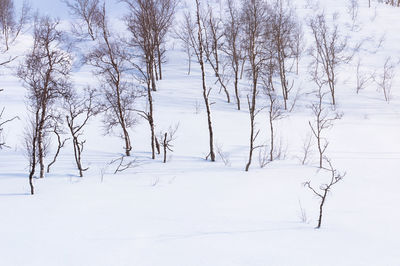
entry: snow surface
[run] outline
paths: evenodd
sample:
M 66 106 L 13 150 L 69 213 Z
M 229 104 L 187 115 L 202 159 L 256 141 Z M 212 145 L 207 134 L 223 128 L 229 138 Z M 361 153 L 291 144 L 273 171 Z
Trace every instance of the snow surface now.
M 163 80 L 159 82 L 159 91 L 154 93 L 156 132 L 167 130 L 169 126 L 180 123 L 173 149 L 167 164 L 163 164 L 161 157 L 151 161 L 149 131 L 146 121 L 142 121 L 132 130 L 133 154 L 137 161 L 136 167 L 114 175 L 115 166 L 107 163 L 121 155 L 123 143 L 116 135 L 102 135 L 101 116 L 93 120 L 85 131 L 87 142 L 83 156 L 83 164 L 90 167 L 83 179 L 77 176 L 70 142 L 63 150 L 51 173 L 42 180 L 35 179 L 36 195 L 29 196 L 27 160 L 24 155 L 22 132 L 26 115 L 24 98 L 26 91 L 13 75 L 14 69 L 3 69 L 0 77 L 1 93 L 0 106 L 6 106 L 6 116 L 18 115 L 21 119 L 8 124 L 5 130 L 7 143 L 12 148 L 0 150 L 0 266 L 86 265 L 104 266 L 117 265 L 323 265 L 400 265 L 400 201 L 398 168 L 400 160 L 400 79 L 396 78 L 393 88 L 393 98 L 389 105 L 385 102 L 382 94 L 373 83 L 357 95 L 355 91 L 355 75 L 356 61 L 361 58 L 366 73 L 380 72 L 386 56 L 391 55 L 394 60 L 400 60 L 400 10 L 376 3 L 368 10 L 367 1 L 360 2 L 359 31 L 350 31 L 351 20 L 346 12 L 347 0 L 323 1 L 319 4 L 328 14 L 338 11 L 342 31 L 349 36 L 352 44 L 365 39 L 362 51 L 351 63 L 342 68 L 337 87 L 338 108 L 344 115 L 327 134 L 330 143 L 327 153 L 340 171 L 348 173 L 343 181 L 334 188 L 327 200 L 322 229 L 315 230 L 318 211 L 318 199 L 301 185 L 310 179 L 317 183 L 321 177 L 314 161 L 303 167 L 298 160 L 303 142 L 309 132 L 308 120 L 313 120 L 308 106 L 312 98 L 306 94 L 314 89 L 306 70 L 308 62 L 307 55 L 302 59 L 299 80 L 304 93 L 294 111 L 278 122 L 278 135 L 286 148 L 287 159 L 274 162 L 261 169 L 258 165 L 258 153 L 254 157 L 253 164 L 249 172 L 244 171 L 248 150 L 249 123 L 248 112 L 235 110 L 235 103 L 227 104 L 216 86 L 212 93 L 212 115 L 216 141 L 230 161 L 230 166 L 225 166 L 219 156 L 214 164 L 206 160 L 208 140 L 207 123 L 202 99 L 199 67 L 193 63 L 191 76 L 186 75 L 187 63 L 178 41 L 171 42 Z M 83 67 L 74 77 L 77 87 L 82 88 L 88 84 L 98 84 L 89 67 Z M 259 114 L 257 127 L 261 130 L 260 143 L 268 142 L 267 114 Z M 316 12 L 306 7 L 303 1 L 295 0 L 299 14 L 305 24 L 305 16 Z M 22 37 L 16 51 L 22 51 L 30 46 L 30 37 Z M 245 103 L 247 81 L 241 80 L 242 102 Z M 300 204 L 307 214 L 307 222 L 301 221 Z M 209 70 L 208 85 L 213 85 L 214 78 Z M 383 35 L 384 46 L 376 48 Z M 267 103 L 260 97 L 260 105 Z M 196 112 L 197 102 L 201 109 Z M 308 35 L 308 46 L 312 42 Z

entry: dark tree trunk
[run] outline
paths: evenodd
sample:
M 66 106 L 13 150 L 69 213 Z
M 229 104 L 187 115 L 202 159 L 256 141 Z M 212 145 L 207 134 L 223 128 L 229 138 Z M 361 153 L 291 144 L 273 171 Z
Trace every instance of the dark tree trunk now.
M 167 141 L 167 133 L 165 133 L 164 136 L 163 144 L 164 152 L 164 157 L 163 162 L 166 163 L 166 160 L 167 156 L 166 158 L 168 144 Z
M 207 157 L 209 156 L 212 162 L 216 161 L 215 160 L 215 156 L 213 144 L 213 132 L 211 118 L 211 113 L 206 85 L 205 71 L 203 57 L 203 43 L 202 34 L 199 4 L 200 6 L 199 0 L 196 0 L 197 15 L 198 33 L 199 52 L 199 56 L 198 57 L 201 69 L 202 75 L 202 80 L 203 96 L 206 107 L 208 123 L 209 135 L 209 143 L 210 149 L 209 154 Z

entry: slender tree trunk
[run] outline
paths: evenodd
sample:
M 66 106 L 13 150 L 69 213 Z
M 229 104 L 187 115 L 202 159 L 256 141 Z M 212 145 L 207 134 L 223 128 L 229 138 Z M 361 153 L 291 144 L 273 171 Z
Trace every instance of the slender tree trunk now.
M 202 80 L 203 96 L 206 107 L 208 123 L 209 135 L 209 144 L 210 148 L 209 155 L 212 162 L 216 161 L 215 160 L 215 156 L 213 144 L 213 132 L 211 118 L 211 113 L 208 96 L 206 85 L 205 71 L 203 57 L 203 46 L 202 33 L 200 15 L 199 4 L 200 6 L 199 0 L 196 0 L 197 14 L 196 12 L 197 17 L 198 31 L 199 53 L 199 61 L 201 69 L 202 75 Z
M 64 144 L 66 141 L 67 140 L 62 141 L 60 136 L 58 132 L 55 129 L 54 131 L 57 137 L 58 145 L 57 150 L 53 158 L 52 162 L 48 164 L 47 169 L 47 173 L 51 172 L 50 171 L 50 168 L 56 161 L 61 149 L 64 145 Z
M 153 104 L 151 90 L 149 86 L 148 87 L 148 100 L 149 106 L 148 121 L 150 126 L 151 134 L 151 143 L 152 155 L 152 159 L 155 159 L 155 133 L 153 115 Z
M 44 178 L 44 168 L 45 170 L 44 161 L 44 155 L 43 138 L 42 131 L 39 131 L 38 136 L 38 154 L 39 158 L 40 174 L 40 178 Z
M 158 57 L 158 61 L 159 75 L 159 79 L 162 80 L 162 64 L 161 51 L 160 46 L 161 45 L 157 44 L 157 48 L 158 52 L 157 53 Z
M 157 67 L 158 67 L 156 63 L 154 63 L 154 68 L 155 78 L 157 82 L 159 79 L 159 77 Z
M 273 161 L 274 160 L 273 156 L 274 148 L 274 132 L 272 116 L 272 111 L 271 109 L 270 111 L 270 120 L 269 118 L 270 126 L 270 132 L 271 136 L 270 143 L 270 161 Z M 272 109 L 272 107 L 270 108 Z
M 187 48 L 188 63 L 188 74 L 186 75 L 190 75 L 191 71 L 191 59 L 190 48 Z
M 236 63 L 235 74 L 234 87 L 238 110 L 242 109 L 241 108 L 240 104 L 240 100 L 238 86 L 238 69 L 239 65 L 237 64 Z
M 255 67 L 253 65 L 253 86 L 251 104 L 249 100 L 248 101 L 249 105 L 250 121 L 250 138 L 249 157 L 248 162 L 246 166 L 245 171 L 248 171 L 250 167 L 252 161 L 252 157 L 254 149 L 255 131 L 255 110 L 256 104 L 257 84 L 257 80 Z
M 164 152 L 164 156 L 163 163 L 166 163 L 167 145 L 167 133 L 165 133 L 164 136 L 163 144 Z
M 326 191 L 325 189 L 324 194 L 321 201 L 320 208 L 319 208 L 320 210 L 318 222 L 318 224 L 316 228 L 319 229 L 321 227 L 322 221 L 323 212 L 323 208 L 325 201 L 327 193 L 327 189 Z
M 80 148 L 79 146 L 78 139 L 74 136 L 73 135 L 73 140 L 74 156 L 77 167 L 78 168 L 80 177 L 83 177 L 83 172 L 81 164 Z
M 243 77 L 245 62 L 247 60 L 243 60 L 241 66 L 240 79 L 244 78 Z
M 152 91 L 156 91 L 157 90 L 156 87 L 156 83 L 155 79 L 154 70 L 153 66 L 155 62 L 154 61 L 154 57 L 153 57 L 149 60 L 151 60 L 150 75 L 151 81 Z
M 34 195 L 34 188 L 33 181 L 33 177 L 35 173 L 36 167 L 36 146 L 37 140 L 36 136 L 35 136 L 32 141 L 32 148 L 30 173 L 29 174 L 29 182 L 31 195 Z M 35 135 L 37 134 L 36 132 Z

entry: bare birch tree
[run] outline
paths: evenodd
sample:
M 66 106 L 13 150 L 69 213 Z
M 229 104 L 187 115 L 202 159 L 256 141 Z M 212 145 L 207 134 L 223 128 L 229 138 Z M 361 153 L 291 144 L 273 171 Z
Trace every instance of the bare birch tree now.
M 0 54 L 7 54 L 11 45 L 15 42 L 22 31 L 24 27 L 30 20 L 30 6 L 28 2 L 24 1 L 19 15 L 17 17 L 13 0 L 0 0 L 0 25 L 1 29 L 0 40 Z M 0 61 L 0 66 L 4 66 L 13 61 L 18 57 L 10 55 Z
M 175 29 L 174 34 L 177 39 L 180 40 L 182 46 L 185 51 L 187 56 L 188 66 L 188 75 L 190 75 L 191 71 L 192 56 L 194 55 L 192 40 L 192 36 L 194 36 L 194 34 L 196 26 L 194 22 L 190 13 L 190 12 L 184 12 L 183 15 L 183 20 L 179 23 L 177 28 Z
M 30 19 L 30 6 L 27 1 L 24 1 L 19 15 L 18 17 L 16 14 L 13 0 L 2 0 L 0 3 L 0 17 L 1 37 L 0 39 L 3 45 L 3 49 L 7 51 L 12 43 L 14 43 L 17 37 L 18 37 L 26 23 L 28 23 Z
M 392 87 L 393 80 L 395 76 L 395 65 L 392 61 L 391 57 L 390 56 L 385 59 L 385 62 L 383 68 L 382 73 L 376 77 L 374 77 L 374 80 L 378 86 L 379 89 L 383 91 L 385 102 L 389 103 L 392 97 L 391 91 Z
M 301 30 L 298 28 L 300 24 L 298 23 L 294 8 L 290 6 L 283 0 L 276 0 L 271 7 L 272 18 L 271 21 L 271 37 L 276 59 L 284 103 L 285 110 L 288 110 L 287 102 L 289 98 L 289 94 L 293 87 L 294 83 L 290 81 L 288 76 L 290 72 L 297 53 L 299 52 L 298 49 L 301 44 L 297 43 L 300 41 L 298 34 Z
M 101 83 L 101 91 L 103 95 L 100 103 L 104 112 L 104 118 L 103 120 L 107 134 L 111 132 L 116 128 L 119 128 L 120 136 L 124 142 L 124 148 L 126 156 L 130 156 L 132 148 L 131 139 L 128 131 L 136 122 L 134 106 L 135 100 L 138 96 L 135 84 L 130 81 L 131 75 L 131 66 L 130 64 L 131 56 L 125 44 L 121 41 L 113 34 L 113 30 L 109 28 L 109 24 L 107 20 L 105 4 L 103 6 L 98 19 L 99 34 L 97 44 L 85 58 L 86 63 L 94 67 L 94 73 L 98 78 Z
M 76 90 L 72 90 L 64 96 L 64 108 L 66 112 L 66 118 L 67 126 L 69 130 L 72 141 L 74 152 L 74 157 L 80 177 L 83 177 L 83 172 L 89 169 L 82 166 L 82 154 L 86 140 L 83 140 L 82 137 L 84 133 L 84 128 L 87 124 L 90 118 L 94 116 L 100 112 L 100 108 L 95 106 L 96 95 L 96 91 L 90 88 L 86 88 L 84 95 L 79 95 Z
M 74 18 L 75 20 L 72 24 L 72 32 L 76 35 L 80 37 L 85 36 L 83 37 L 88 37 L 94 41 L 97 37 L 97 25 L 100 13 L 100 0 L 61 0 L 66 4 L 69 9 L 70 13 Z
M 154 29 L 153 27 L 154 35 L 155 52 L 157 60 L 155 60 L 156 64 L 154 65 L 158 67 L 158 73 L 157 77 L 161 80 L 163 77 L 162 69 L 162 65 L 164 62 L 164 56 L 166 49 L 165 47 L 167 39 L 166 38 L 171 29 L 172 24 L 174 20 L 174 18 L 179 0 L 155 0 Z
M 33 47 L 29 53 L 25 56 L 25 60 L 19 66 L 17 75 L 23 82 L 28 91 L 27 96 L 29 110 L 33 114 L 31 123 L 33 124 L 30 134 L 30 141 L 34 140 L 38 143 L 31 144 L 32 152 L 37 152 L 37 155 L 40 168 L 40 177 L 43 178 L 45 170 L 44 162 L 44 158 L 46 154 L 46 138 L 48 130 L 52 128 L 52 121 L 55 104 L 71 86 L 70 75 L 72 60 L 68 50 L 63 50 L 63 33 L 57 29 L 60 21 L 46 17 L 35 17 L 34 32 L 34 42 Z
M 256 123 L 255 119 L 259 111 L 256 106 L 256 100 L 258 93 L 258 86 L 260 70 L 265 59 L 263 55 L 263 35 L 266 28 L 265 26 L 267 22 L 267 10 L 266 3 L 262 0 L 242 1 L 242 25 L 244 34 L 243 35 L 243 44 L 245 48 L 246 56 L 249 63 L 249 67 L 247 70 L 248 75 L 251 80 L 251 93 L 247 97 L 250 119 L 250 133 L 249 156 L 248 161 L 244 170 L 248 171 L 250 167 L 254 150 L 259 147 L 254 144 L 260 130 L 256 130 Z
M 317 145 L 319 156 L 319 168 L 323 168 L 323 159 L 325 156 L 325 152 L 330 142 L 325 138 L 324 134 L 326 130 L 330 129 L 333 125 L 333 121 L 340 119 L 342 115 L 334 111 L 330 106 L 326 106 L 325 99 L 329 92 L 324 92 L 324 87 L 326 84 L 319 75 L 317 68 L 313 74 L 313 80 L 317 87 L 317 89 L 315 93 L 317 100 L 309 106 L 314 117 L 314 122 L 309 121 L 309 125 L 311 129 L 312 134 L 315 138 Z
M 230 103 L 230 95 L 227 86 L 227 80 L 224 71 L 225 68 L 220 53 L 223 41 L 224 34 L 223 29 L 222 20 L 216 16 L 214 14 L 212 7 L 208 6 L 207 12 L 201 16 L 203 27 L 204 25 L 204 36 L 203 40 L 204 54 L 207 61 L 212 68 L 219 84 L 225 93 L 228 103 Z
M 327 83 L 329 87 L 333 105 L 336 105 L 335 88 L 337 81 L 338 68 L 344 63 L 351 61 L 352 56 L 346 54 L 347 43 L 347 39 L 341 36 L 338 25 L 333 20 L 333 26 L 329 26 L 325 13 L 318 14 L 310 20 L 309 25 L 314 38 L 314 44 L 310 51 L 310 55 L 314 58 L 313 62 L 318 64 L 318 67 L 322 68 L 324 74 L 324 79 Z
M 242 39 L 241 38 L 242 31 L 240 17 L 240 11 L 233 0 L 228 0 L 227 5 L 226 16 L 224 26 L 224 35 L 225 39 L 224 44 L 222 47 L 223 52 L 225 53 L 227 57 L 233 73 L 233 81 L 236 100 L 238 110 L 241 110 L 241 105 L 239 89 L 240 69 L 243 59 L 243 51 L 241 43 Z
M 201 19 L 201 11 L 200 0 L 196 0 L 196 15 L 195 13 L 196 20 L 197 32 L 193 32 L 193 34 L 197 33 L 197 37 L 193 35 L 190 38 L 191 42 L 200 65 L 202 78 L 202 83 L 203 97 L 207 113 L 207 117 L 209 136 L 209 153 L 206 158 L 210 157 L 211 161 L 214 162 L 215 160 L 214 143 L 214 139 L 212 123 L 211 118 L 211 111 L 209 99 L 210 90 L 207 89 L 206 80 L 205 68 L 204 55 L 204 34 L 203 32 L 204 26 Z
M 133 65 L 138 71 L 147 87 L 147 102 L 148 110 L 144 111 L 139 111 L 142 116 L 148 121 L 150 128 L 151 141 L 152 159 L 155 159 L 156 140 L 154 118 L 154 109 L 152 91 L 156 91 L 155 70 L 155 54 L 157 47 L 155 40 L 155 23 L 154 19 L 156 11 L 155 3 L 154 1 L 132 0 L 123 0 L 128 6 L 129 12 L 125 17 L 126 24 L 130 33 L 129 45 L 131 46 L 133 53 L 136 51 L 139 53 L 134 55 L 140 58 L 138 63 L 132 61 Z

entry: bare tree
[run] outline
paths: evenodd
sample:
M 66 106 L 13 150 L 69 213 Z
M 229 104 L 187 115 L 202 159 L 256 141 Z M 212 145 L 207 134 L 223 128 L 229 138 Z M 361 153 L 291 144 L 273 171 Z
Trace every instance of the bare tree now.
M 33 112 L 28 120 L 28 124 L 24 131 L 24 140 L 26 155 L 29 161 L 29 179 L 30 191 L 31 195 L 34 195 L 34 188 L 33 179 L 35 174 L 38 161 L 37 157 L 38 153 L 37 148 L 38 140 L 37 142 L 38 135 L 40 110 L 36 108 L 35 114 Z
M 323 89 L 324 85 L 326 85 L 326 82 L 322 81 L 318 74 L 316 69 L 313 78 L 313 82 L 317 85 L 316 96 L 317 99 L 310 107 L 314 117 L 313 123 L 309 120 L 309 125 L 311 129 L 312 133 L 316 140 L 319 154 L 319 168 L 323 168 L 323 162 L 324 154 L 329 144 L 323 133 L 332 127 L 334 121 L 339 119 L 343 116 L 336 112 L 334 112 L 330 106 L 326 106 L 324 102 L 326 95 L 330 92 L 324 92 Z
M 206 80 L 205 66 L 204 57 L 204 26 L 202 22 L 201 17 L 202 12 L 201 11 L 200 0 L 196 0 L 196 4 L 195 23 L 197 29 L 191 33 L 190 39 L 191 45 L 196 55 L 198 61 L 200 65 L 202 80 L 202 92 L 207 114 L 207 119 L 209 135 L 209 152 L 206 158 L 210 157 L 211 161 L 214 162 L 215 160 L 214 143 L 213 126 L 212 128 L 211 112 L 209 96 L 211 89 L 207 89 Z
M 384 64 L 382 73 L 377 77 L 373 77 L 375 81 L 378 86 L 378 88 L 382 90 L 384 94 L 384 97 L 385 101 L 389 103 L 392 97 L 391 92 L 391 91 L 393 80 L 395 76 L 395 65 L 392 61 L 391 56 L 387 57 Z
M 325 183 L 319 186 L 319 188 L 314 188 L 310 181 L 304 182 L 304 186 L 311 190 L 316 196 L 320 198 L 319 210 L 319 214 L 318 223 L 316 229 L 318 229 L 321 227 L 323 215 L 323 208 L 327 198 L 328 193 L 332 190 L 333 186 L 343 179 L 346 174 L 346 173 L 342 174 L 337 171 L 333 166 L 331 162 L 328 158 L 324 157 L 324 158 L 328 165 L 328 168 L 322 168 L 325 170 L 329 172 L 330 173 L 330 177 L 327 183 Z
M 19 16 L 16 15 L 14 4 L 14 0 L 0 0 L 0 25 L 1 29 L 0 40 L 0 54 L 4 55 L 8 54 L 9 49 L 11 45 L 15 42 L 22 31 L 24 27 L 30 20 L 30 7 L 27 1 L 24 1 Z M 0 61 L 0 67 L 5 66 L 16 59 L 18 57 L 14 55 L 9 55 Z
M 202 79 L 202 94 L 206 109 L 209 135 L 209 152 L 206 158 L 207 160 L 210 156 L 211 161 L 215 161 L 214 143 L 213 126 L 212 128 L 211 111 L 209 97 L 212 88 L 207 89 L 204 57 L 204 27 L 202 17 L 203 12 L 200 4 L 200 0 L 196 0 L 196 12 L 193 20 L 190 13 L 185 13 L 184 18 L 184 22 L 180 26 L 183 30 L 183 34 L 178 34 L 178 38 L 187 43 L 187 44 L 194 53 L 200 66 Z
M 123 42 L 113 35 L 113 30 L 109 28 L 106 13 L 105 5 L 104 4 L 100 13 L 98 26 L 100 30 L 99 31 L 98 43 L 86 57 L 85 62 L 94 67 L 94 73 L 98 78 L 101 83 L 101 89 L 103 96 L 100 103 L 104 112 L 105 116 L 103 121 L 105 126 L 106 132 L 109 133 L 116 127 L 120 129 L 121 137 L 124 141 L 124 148 L 126 156 L 130 156 L 132 148 L 131 140 L 128 130 L 136 123 L 134 106 L 138 93 L 135 85 L 129 80 L 131 71 L 130 61 L 132 56 Z
M 299 73 L 299 63 L 303 53 L 305 49 L 304 35 L 303 30 L 301 25 L 299 25 L 296 27 L 296 31 L 294 35 L 294 50 L 293 52 L 295 57 L 296 63 L 296 75 L 300 74 Z
M 255 128 L 256 124 L 255 119 L 259 111 L 256 107 L 256 100 L 258 92 L 258 81 L 261 67 L 265 59 L 262 52 L 263 42 L 263 35 L 266 28 L 264 23 L 267 23 L 267 19 L 266 15 L 267 11 L 266 4 L 263 0 L 253 0 L 249 1 L 243 1 L 242 6 L 242 13 L 243 39 L 243 43 L 249 65 L 247 72 L 251 80 L 251 93 L 247 96 L 250 119 L 250 133 L 249 156 L 245 169 L 247 172 L 249 169 L 252 161 L 253 151 L 260 146 L 255 146 L 255 141 L 259 133 Z
M 194 34 L 196 26 L 192 19 L 190 12 L 184 12 L 183 15 L 183 19 L 175 30 L 174 33 L 175 37 L 181 41 L 182 46 L 186 53 L 188 62 L 188 75 L 190 75 L 191 71 L 191 67 L 192 57 L 194 53 L 192 45 L 192 41 L 191 37 L 195 35 Z
M 96 90 L 89 88 L 85 88 L 85 95 L 80 95 L 74 90 L 72 90 L 64 96 L 64 108 L 66 111 L 66 120 L 67 124 L 72 140 L 75 161 L 78 169 L 80 177 L 83 177 L 83 172 L 89 169 L 87 168 L 83 168 L 82 163 L 82 154 L 86 140 L 82 140 L 81 138 L 84 134 L 83 130 L 90 118 L 94 116 L 100 112 L 100 108 L 95 106 Z
M 225 41 L 222 47 L 223 52 L 226 54 L 232 70 L 233 71 L 234 81 L 233 80 L 236 100 L 238 110 L 241 110 L 241 105 L 238 84 L 240 76 L 240 67 L 243 60 L 243 54 L 241 42 L 241 29 L 240 12 L 238 8 L 235 4 L 234 0 L 228 0 L 227 5 L 228 5 L 226 13 L 227 13 L 224 25 L 224 33 Z
M 207 61 L 212 68 L 219 84 L 224 91 L 227 98 L 227 102 L 230 103 L 230 96 L 229 92 L 227 88 L 227 81 L 224 72 L 224 66 L 221 61 L 223 61 L 219 52 L 220 52 L 222 45 L 224 33 L 223 30 L 222 20 L 214 15 L 212 7 L 208 5 L 208 10 L 204 15 L 203 13 L 201 17 L 204 28 L 204 39 L 203 37 L 204 45 L 203 43 L 205 58 L 206 56 Z
M 40 177 L 43 178 L 45 170 L 44 162 L 44 158 L 46 154 L 46 136 L 52 125 L 53 112 L 55 108 L 55 102 L 71 87 L 70 75 L 72 59 L 68 51 L 63 49 L 63 33 L 57 29 L 59 21 L 46 17 L 36 17 L 34 27 L 34 42 L 33 47 L 29 53 L 25 56 L 25 60 L 19 66 L 17 75 L 23 82 L 28 91 L 27 95 L 29 108 L 32 114 L 36 114 L 32 117 L 35 130 L 31 130 L 31 132 L 37 132 L 31 137 L 31 141 L 35 140 L 38 142 L 30 146 L 37 148 L 38 154 L 37 154 L 40 167 Z
M 371 75 L 367 75 L 360 70 L 362 66 L 361 63 L 361 59 L 359 59 L 357 63 L 356 70 L 356 83 L 357 81 L 356 88 L 356 92 L 357 94 L 366 87 L 369 82 L 373 79 L 374 79 L 375 75 L 374 73 Z
M 0 3 L 0 18 L 1 36 L 0 40 L 3 47 L 6 52 L 12 43 L 14 43 L 16 39 L 21 32 L 25 24 L 29 21 L 30 17 L 29 12 L 30 14 L 30 7 L 27 1 L 24 1 L 18 18 L 15 13 L 14 0 L 2 0 Z
M 129 12 L 124 18 L 126 24 L 130 33 L 129 45 L 139 52 L 137 55 L 145 65 L 145 69 L 142 73 L 148 86 L 151 86 L 152 91 L 156 91 L 155 58 L 155 52 L 156 48 L 154 36 L 154 27 L 155 5 L 154 1 L 138 0 L 121 0 L 127 4 Z
M 321 67 L 324 74 L 324 79 L 327 83 L 331 92 L 332 104 L 336 105 L 335 92 L 335 86 L 337 82 L 337 77 L 338 69 L 342 64 L 351 61 L 352 55 L 346 55 L 347 39 L 341 36 L 338 25 L 334 23 L 332 27 L 329 26 L 324 13 L 320 13 L 311 19 L 309 24 L 314 38 L 314 45 L 310 50 L 310 55 L 314 58 L 313 62 L 316 66 Z
M 301 40 L 300 35 L 301 29 L 296 17 L 294 8 L 286 4 L 284 0 L 276 0 L 272 7 L 271 31 L 272 45 L 275 52 L 276 61 L 278 68 L 278 72 L 280 80 L 285 110 L 287 110 L 287 101 L 289 98 L 289 94 L 294 84 L 289 81 L 288 77 L 293 61 L 298 55 L 301 44 L 299 43 Z
M 166 49 L 165 50 L 166 41 L 166 37 L 169 32 L 171 27 L 174 20 L 174 17 L 178 3 L 178 0 L 154 0 L 155 2 L 154 29 L 153 27 L 154 34 L 155 52 L 157 60 L 155 66 L 158 66 L 158 75 L 161 80 L 163 76 L 162 71 L 162 65 L 164 56 Z
M 167 159 L 167 151 L 173 152 L 172 148 L 173 148 L 172 142 L 176 139 L 176 136 L 175 136 L 179 126 L 179 124 L 178 124 L 173 127 L 170 127 L 168 131 L 169 132 L 160 132 L 159 137 L 161 145 L 163 149 L 163 163 L 166 163 Z
M 347 7 L 347 11 L 350 16 L 353 23 L 352 27 L 352 31 L 354 28 L 358 17 L 359 9 L 359 1 L 357 0 L 348 0 Z
M 154 111 L 152 92 L 156 90 L 155 75 L 155 54 L 157 46 L 155 40 L 154 31 L 155 23 L 154 19 L 156 11 L 155 3 L 154 1 L 132 0 L 123 0 L 129 6 L 129 13 L 124 17 L 130 33 L 130 44 L 134 51 L 139 51 L 140 63 L 132 62 L 134 66 L 141 74 L 143 80 L 147 87 L 147 101 L 148 111 L 140 111 L 140 114 L 149 122 L 151 137 L 151 141 L 152 159 L 155 159 L 156 141 L 154 119 Z M 145 64 L 142 69 L 141 64 Z
M 90 37 L 94 41 L 97 37 L 97 25 L 100 13 L 100 0 L 61 0 L 66 4 L 69 9 L 70 13 L 75 17 L 75 21 L 72 25 L 72 32 L 79 37 L 84 36 Z

